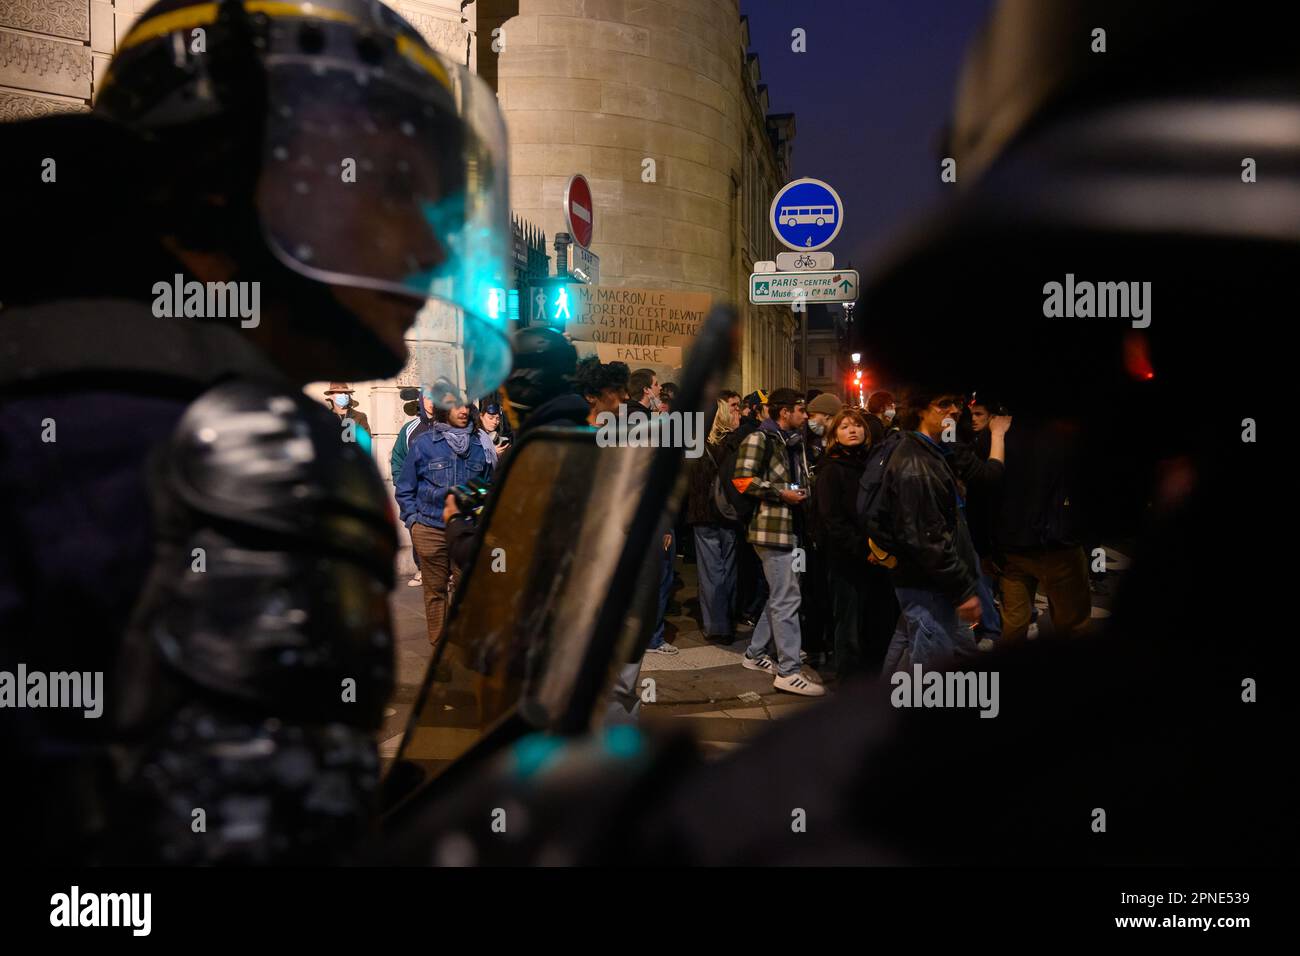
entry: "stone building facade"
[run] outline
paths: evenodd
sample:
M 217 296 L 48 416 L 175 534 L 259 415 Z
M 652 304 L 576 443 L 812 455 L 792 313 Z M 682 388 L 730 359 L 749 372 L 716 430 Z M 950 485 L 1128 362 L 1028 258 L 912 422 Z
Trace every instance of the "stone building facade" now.
M 550 237 L 564 229 L 560 196 L 571 173 L 583 172 L 592 184 L 596 217 L 592 248 L 601 258 L 601 285 L 696 292 L 736 303 L 744 318 L 741 351 L 729 384 L 741 391 L 798 383 L 795 365 L 796 317 L 785 307 L 750 307 L 746 281 L 755 261 L 773 256 L 777 248 L 765 221 L 771 196 L 789 177 L 793 116 L 768 116 L 767 95 L 736 0 L 474 0 L 462 9 L 459 0 L 389 0 L 436 48 L 457 62 L 466 63 L 497 87 L 511 143 L 511 195 L 514 212 Z M 6 0 L 0 4 L 0 121 L 89 108 L 116 45 L 148 7 L 150 0 Z M 396 391 L 419 377 L 413 364 L 396 380 L 356 384 L 358 401 L 374 426 L 376 459 L 386 478 L 388 453 L 404 418 Z M 319 382 L 307 390 L 318 397 L 326 385 Z
M 739 369 L 743 395 L 759 387 L 769 390 L 785 386 L 802 388 L 795 352 L 800 318 L 787 306 L 755 306 L 748 303 L 748 280 L 756 261 L 769 261 L 786 248 L 778 243 L 768 223 L 770 204 L 777 191 L 791 179 L 791 154 L 795 128 L 794 114 L 769 114 L 768 87 L 762 83 L 759 58 L 746 52 L 742 80 L 745 119 L 741 184 L 738 213 L 740 258 L 734 300 L 741 311 L 744 331 Z M 742 17 L 742 49 L 749 50 L 748 21 Z
M 808 307 L 808 341 L 807 388 L 832 393 L 846 403 L 857 404 L 857 392 L 850 387 L 853 369 L 848 349 L 847 327 L 843 310 L 839 305 L 813 304 Z
M 756 58 L 748 53 L 747 25 L 732 0 L 477 0 L 480 75 L 496 83 L 510 138 L 512 208 L 549 234 L 565 231 L 563 193 L 572 174 L 583 173 L 591 184 L 595 216 L 592 250 L 600 257 L 601 286 L 696 292 L 737 303 L 745 317 L 742 353 L 730 377 L 733 387 L 746 390 L 788 379 L 793 363 L 788 309 L 751 309 L 747 304 L 747 279 L 754 259 L 767 247 L 766 208 L 788 169 L 792 118 L 768 118 Z
M 51 112 L 88 110 L 116 45 L 155 0 L 4 0 L 0 5 L 0 122 L 40 116 Z M 457 62 L 475 64 L 477 53 L 471 39 L 475 30 L 472 4 L 463 15 L 456 0 L 389 0 L 389 5 L 400 11 L 426 38 L 430 44 Z

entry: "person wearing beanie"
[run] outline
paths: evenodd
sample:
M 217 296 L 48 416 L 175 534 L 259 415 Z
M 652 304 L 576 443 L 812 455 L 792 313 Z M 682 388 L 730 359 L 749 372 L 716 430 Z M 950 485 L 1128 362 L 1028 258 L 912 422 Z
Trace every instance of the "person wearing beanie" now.
M 822 392 L 810 400 L 806 406 L 808 418 L 805 427 L 805 454 L 810 473 L 815 477 L 816 469 L 826 446 L 826 436 L 828 425 L 843 408 L 842 402 L 834 394 Z
M 823 550 L 817 545 L 818 537 L 815 525 L 819 517 L 816 509 L 808 508 L 806 515 L 807 525 L 806 546 L 807 562 L 806 573 L 800 576 L 802 649 L 812 658 L 819 658 L 820 664 L 831 649 L 830 623 L 826 612 L 830 605 Z M 819 392 L 810 396 L 806 404 L 807 418 L 803 428 L 802 454 L 810 486 L 816 485 L 830 435 L 829 425 L 844 407 L 833 393 Z

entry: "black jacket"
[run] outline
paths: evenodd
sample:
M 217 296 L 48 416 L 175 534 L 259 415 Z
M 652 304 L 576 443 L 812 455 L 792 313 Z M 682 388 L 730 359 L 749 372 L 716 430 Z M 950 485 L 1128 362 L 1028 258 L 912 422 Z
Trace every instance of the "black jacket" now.
M 557 426 L 586 425 L 590 409 L 589 403 L 581 396 L 574 393 L 562 393 L 541 404 L 526 417 L 518 431 L 520 439 L 528 431 L 534 428 L 549 425 Z
M 928 440 L 910 432 L 905 434 L 889 462 L 882 491 L 887 501 L 889 549 L 898 557 L 898 565 L 893 571 L 895 586 L 924 588 L 943 592 L 956 606 L 976 593 L 978 581 L 978 559 L 962 511 L 958 506 L 957 480 L 942 451 Z
M 717 465 L 728 443 L 735 435 L 734 431 L 724 436 L 721 443 L 705 442 L 704 453 L 697 459 L 687 460 L 688 478 L 688 496 L 686 506 L 686 523 L 692 525 L 734 526 L 734 522 L 727 522 L 719 511 L 714 498 L 714 488 L 718 472 Z
M 1001 483 L 1000 494 L 993 524 L 993 546 L 996 551 L 1016 551 L 1051 550 L 1074 547 L 1080 543 L 1074 515 L 1078 505 L 1071 501 L 1074 465 L 1070 458 L 1070 438 L 1063 426 L 1052 424 L 1018 424 L 1006 435 L 1007 463 Z
M 967 502 L 966 517 L 972 540 L 978 554 L 987 555 L 992 552 L 992 532 L 995 508 L 1004 468 L 1003 461 L 988 458 L 991 447 L 989 430 L 985 429 L 975 435 L 974 441 L 969 443 L 960 442 L 953 445 L 950 463 L 958 479 L 962 483 Z
M 866 417 L 868 428 L 868 446 L 875 445 L 882 441 L 889 430 L 881 420 L 875 414 L 867 414 Z
M 821 458 L 813 498 L 813 533 L 817 547 L 826 552 L 828 561 L 860 564 L 866 567 L 869 552 L 857 509 L 859 484 L 866 464 L 867 448 L 865 444 L 851 448 L 837 446 Z

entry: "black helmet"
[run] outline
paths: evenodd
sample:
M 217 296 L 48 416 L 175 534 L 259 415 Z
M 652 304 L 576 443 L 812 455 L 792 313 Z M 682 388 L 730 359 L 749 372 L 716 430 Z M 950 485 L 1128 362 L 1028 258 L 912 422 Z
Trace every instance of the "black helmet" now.
M 577 364 L 577 352 L 575 346 L 554 328 L 541 326 L 521 329 L 515 333 L 513 341 L 514 370 L 505 384 L 511 403 L 527 411 L 560 394 L 573 391 L 572 380 Z
M 463 336 L 454 313 L 426 311 L 416 328 L 417 360 L 442 366 L 420 370 L 427 382 L 445 370 L 446 343 L 465 347 L 465 390 L 482 393 L 498 385 L 509 367 L 504 308 L 510 238 L 504 129 L 492 90 L 471 74 L 434 51 L 408 22 L 378 0 L 269 3 L 252 0 L 163 0 L 147 10 L 120 43 L 94 108 L 98 113 L 181 152 L 199 190 L 234 195 L 253 220 L 250 230 L 278 264 L 315 283 L 360 288 L 441 302 L 464 312 Z M 420 351 L 420 340 L 443 346 Z

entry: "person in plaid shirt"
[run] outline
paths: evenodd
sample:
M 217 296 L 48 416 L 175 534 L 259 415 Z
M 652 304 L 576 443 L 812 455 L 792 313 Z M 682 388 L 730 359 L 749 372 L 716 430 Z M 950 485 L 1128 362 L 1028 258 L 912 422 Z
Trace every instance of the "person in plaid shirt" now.
M 774 673 L 774 688 L 806 696 L 822 696 L 825 687 L 804 677 L 800 669 L 801 634 L 799 621 L 800 589 L 794 564 L 802 530 L 802 507 L 807 496 L 800 431 L 806 419 L 803 398 L 791 388 L 780 388 L 769 394 L 768 417 L 744 439 L 738 450 L 732 482 L 739 492 L 761 499 L 748 527 L 748 537 L 759 557 L 770 593 L 742 662 L 747 669 Z M 775 642 L 778 659 L 774 662 L 767 652 L 767 645 Z

